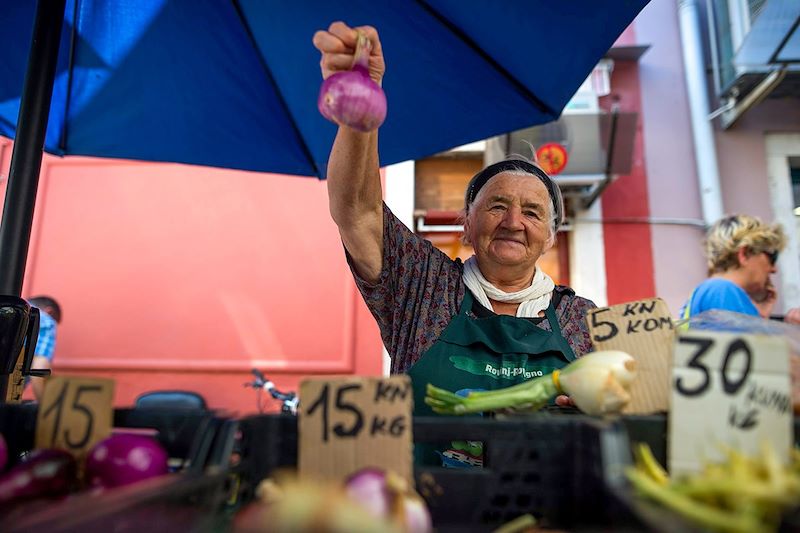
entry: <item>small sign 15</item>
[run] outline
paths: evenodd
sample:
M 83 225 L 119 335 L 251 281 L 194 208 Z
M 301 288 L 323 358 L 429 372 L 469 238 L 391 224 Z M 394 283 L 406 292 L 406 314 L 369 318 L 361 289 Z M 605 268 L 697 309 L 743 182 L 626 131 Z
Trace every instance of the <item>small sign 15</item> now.
M 705 463 L 723 459 L 723 446 L 729 446 L 748 454 L 756 454 L 762 441 L 769 440 L 780 454 L 783 460 L 787 462 L 792 440 L 792 406 L 789 371 L 788 345 L 784 337 L 756 335 L 694 331 L 680 333 L 676 341 L 673 362 L 672 399 L 669 429 L 669 459 L 670 473 L 674 475 L 699 471 Z
M 112 405 L 114 390 L 114 380 L 93 378 L 56 376 L 46 379 L 43 397 L 38 410 L 35 444 L 37 448 L 61 448 L 69 451 L 77 456 L 81 456 L 96 443 L 111 434 L 113 411 Z

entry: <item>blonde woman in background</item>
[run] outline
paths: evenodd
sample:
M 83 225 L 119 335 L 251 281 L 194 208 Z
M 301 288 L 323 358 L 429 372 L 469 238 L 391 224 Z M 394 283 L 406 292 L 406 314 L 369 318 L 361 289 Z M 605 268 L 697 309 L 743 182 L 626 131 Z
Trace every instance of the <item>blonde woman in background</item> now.
M 769 276 L 777 271 L 776 264 L 779 253 L 786 247 L 786 237 L 780 224 L 766 224 L 756 217 L 738 214 L 722 218 L 709 229 L 704 243 L 707 260 L 709 278 L 695 288 L 681 312 L 681 318 L 688 318 L 706 310 L 719 309 L 769 318 L 777 296 Z M 800 309 L 794 308 L 786 314 L 785 321 L 800 325 Z

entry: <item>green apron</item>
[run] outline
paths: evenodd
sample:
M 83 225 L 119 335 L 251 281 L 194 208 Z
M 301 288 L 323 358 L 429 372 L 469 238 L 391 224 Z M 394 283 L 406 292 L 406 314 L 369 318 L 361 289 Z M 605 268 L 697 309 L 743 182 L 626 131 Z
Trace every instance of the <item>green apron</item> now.
M 574 353 L 561 332 L 552 301 L 545 312 L 552 331 L 541 328 L 529 320 L 505 315 L 495 315 L 484 318 L 471 318 L 469 312 L 472 308 L 474 296 L 467 288 L 458 314 L 454 317 L 436 342 L 420 358 L 407 373 L 411 377 L 414 395 L 414 416 L 430 416 L 435 414 L 424 401 L 427 382 L 453 392 L 465 389 L 491 390 L 508 387 L 539 376 L 546 375 L 576 359 Z M 432 464 L 442 463 L 432 446 L 415 446 L 415 454 L 419 463 Z

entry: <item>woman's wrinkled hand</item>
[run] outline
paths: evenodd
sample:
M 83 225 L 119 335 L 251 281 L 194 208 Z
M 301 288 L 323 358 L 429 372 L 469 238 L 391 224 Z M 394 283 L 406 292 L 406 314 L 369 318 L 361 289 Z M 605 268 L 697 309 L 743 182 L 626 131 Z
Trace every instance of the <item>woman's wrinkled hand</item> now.
M 342 22 L 338 21 L 331 24 L 327 31 L 317 31 L 313 38 L 313 44 L 321 53 L 320 64 L 323 80 L 335 73 L 350 70 L 353 64 L 357 39 L 359 31 L 366 37 L 370 44 L 369 67 L 369 74 L 372 80 L 380 85 L 385 72 L 385 63 L 377 30 L 370 26 L 360 26 L 352 28 Z

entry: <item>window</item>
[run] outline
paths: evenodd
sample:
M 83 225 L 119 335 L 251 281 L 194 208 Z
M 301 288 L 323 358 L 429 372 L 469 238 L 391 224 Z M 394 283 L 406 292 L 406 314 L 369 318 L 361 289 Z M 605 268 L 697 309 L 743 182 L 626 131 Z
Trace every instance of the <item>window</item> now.
M 794 213 L 796 217 L 800 217 L 800 161 L 796 160 L 798 158 L 792 158 L 791 162 L 792 164 L 790 170 L 793 198 Z
M 749 24 L 752 25 L 761 13 L 766 5 L 766 0 L 747 0 L 748 7 L 749 19 Z
M 712 11 L 708 15 L 710 19 L 712 46 L 712 54 L 716 49 L 716 56 L 714 60 L 716 68 L 715 75 L 715 86 L 718 94 L 722 92 L 722 88 L 727 87 L 735 80 L 736 72 L 732 60 L 735 52 L 733 38 L 734 27 L 732 24 L 728 6 L 729 0 L 714 0 L 708 4 Z
M 707 0 L 707 16 L 709 20 L 709 32 L 711 41 L 711 53 L 713 54 L 715 87 L 718 95 L 728 91 L 736 80 L 739 73 L 733 63 L 734 56 L 742 44 L 751 28 L 766 6 L 767 0 Z

